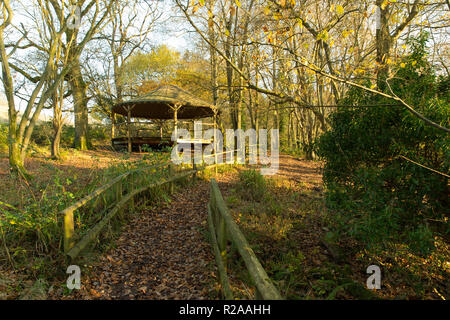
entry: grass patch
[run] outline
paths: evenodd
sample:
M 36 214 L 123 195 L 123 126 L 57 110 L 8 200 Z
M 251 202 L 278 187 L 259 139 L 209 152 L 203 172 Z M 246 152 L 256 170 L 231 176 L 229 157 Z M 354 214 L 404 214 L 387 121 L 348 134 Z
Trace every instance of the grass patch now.
M 65 264 L 65 259 L 62 253 L 62 218 L 59 214 L 60 211 L 107 182 L 127 171 L 167 161 L 169 154 L 154 153 L 147 155 L 146 159 L 113 162 L 109 167 L 90 170 L 88 179 L 84 170 L 62 170 L 51 161 L 40 161 L 38 170 L 34 170 L 33 179 L 26 181 L 10 177 L 6 186 L 0 194 L 0 220 L 1 242 L 5 244 L 0 250 L 0 262 L 6 269 L 12 268 L 32 279 L 53 279 L 58 276 L 64 277 L 61 266 Z M 77 210 L 74 217 L 77 233 L 80 237 L 96 223 L 101 220 L 111 205 L 116 199 L 115 190 L 111 190 L 98 199 L 90 201 L 83 209 Z M 147 175 L 136 174 L 138 181 L 137 186 L 147 184 L 160 179 L 167 174 L 167 170 L 155 169 Z M 120 229 L 121 222 L 114 219 L 101 235 L 101 239 L 113 239 L 116 231 Z M 146 198 L 168 201 L 168 194 L 163 186 L 150 191 Z M 124 194 L 129 193 L 128 186 L 124 186 Z M 98 158 L 89 161 L 102 161 Z M 108 243 L 100 240 L 96 243 Z
M 259 171 L 252 169 L 247 170 L 243 170 L 239 172 L 239 182 L 236 188 L 236 190 L 239 195 L 243 200 L 252 201 L 259 201 L 263 200 L 263 198 L 267 191 L 267 184 L 265 178 L 261 175 Z
M 340 265 L 336 263 L 325 254 L 320 242 L 325 232 L 322 228 L 326 221 L 324 214 L 325 210 L 322 195 L 313 189 L 306 189 L 304 182 L 293 182 L 281 177 L 266 178 L 254 170 L 242 170 L 237 175 L 230 193 L 225 199 L 234 217 L 266 271 L 285 299 L 373 299 L 377 297 L 365 289 L 363 279 L 352 279 L 354 272 L 350 266 L 346 264 Z M 237 254 L 233 253 L 229 260 L 229 270 L 231 271 L 234 285 L 233 290 L 238 297 L 245 299 L 254 298 L 254 290 L 248 285 L 252 283 L 245 267 Z
M 288 299 L 441 299 L 450 297 L 449 288 L 447 284 L 450 273 L 450 247 L 444 238 L 435 236 L 432 244 L 423 240 L 428 231 L 425 227 L 410 233 L 410 237 L 419 245 L 428 247 L 415 250 L 425 252 L 430 245 L 435 248 L 430 254 L 414 253 L 407 244 L 390 242 L 383 248 L 367 248 L 357 239 L 340 237 L 334 232 L 336 220 L 326 207 L 321 188 L 307 187 L 306 181 L 289 180 L 285 177 L 263 177 L 254 172 L 242 171 L 234 177 L 225 200 L 236 221 L 268 274 L 283 296 Z M 240 258 L 235 253 L 229 260 L 229 268 L 237 296 L 243 299 L 254 298 L 254 292 L 250 285 L 250 278 Z M 372 291 L 366 289 L 367 267 L 373 264 L 380 266 L 382 273 L 382 290 Z

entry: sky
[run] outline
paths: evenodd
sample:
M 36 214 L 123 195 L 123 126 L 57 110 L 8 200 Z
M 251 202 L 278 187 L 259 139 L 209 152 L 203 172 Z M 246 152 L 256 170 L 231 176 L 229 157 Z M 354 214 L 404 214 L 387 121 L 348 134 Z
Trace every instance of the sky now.
M 176 10 L 175 6 L 169 1 L 159 0 L 158 4 L 163 12 L 163 14 L 161 18 L 157 29 L 153 32 L 151 36 L 154 37 L 156 44 L 160 45 L 164 44 L 182 53 L 186 50 L 190 50 L 194 49 L 195 42 L 191 38 L 188 32 L 188 26 L 186 21 L 182 17 L 180 12 Z

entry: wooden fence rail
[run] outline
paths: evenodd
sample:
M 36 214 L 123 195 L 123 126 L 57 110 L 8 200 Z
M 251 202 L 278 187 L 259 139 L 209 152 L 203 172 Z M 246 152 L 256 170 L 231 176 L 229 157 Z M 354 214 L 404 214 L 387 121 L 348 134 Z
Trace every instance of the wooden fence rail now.
M 64 252 L 73 258 L 90 242 L 94 239 L 112 217 L 121 212 L 126 203 L 132 211 L 134 208 L 134 199 L 136 195 L 155 187 L 168 183 L 172 184 L 174 181 L 195 173 L 196 171 L 192 170 L 179 175 L 174 175 L 175 171 L 171 162 L 167 162 L 143 168 L 135 169 L 120 175 L 62 211 L 60 213 L 64 218 L 63 228 L 64 240 Z M 105 211 L 110 210 L 92 229 L 88 230 L 86 234 L 77 245 L 75 245 L 76 235 L 75 230 L 74 213 L 94 201 L 94 205 L 92 210 L 95 210 L 97 202 L 103 198 Z M 170 178 L 154 183 L 147 183 L 148 177 L 151 177 L 151 171 L 161 170 L 167 166 Z M 109 209 L 106 205 L 108 196 L 113 199 L 113 207 Z
M 169 184 L 169 191 L 173 192 L 173 184 L 175 181 L 191 175 L 196 176 L 197 172 L 213 166 L 217 168 L 217 164 L 198 166 L 193 161 L 191 170 L 177 175 L 172 162 L 167 162 L 147 167 L 132 170 L 121 175 L 115 178 L 106 184 L 100 187 L 80 200 L 60 212 L 64 219 L 63 227 L 64 243 L 64 253 L 73 259 L 91 242 L 95 239 L 102 230 L 115 215 L 121 214 L 126 204 L 132 211 L 134 208 L 134 202 L 135 196 L 152 188 L 166 184 Z M 76 236 L 75 227 L 74 215 L 76 211 L 88 206 L 92 201 L 94 204 L 91 208 L 91 212 L 96 211 L 99 200 L 103 200 L 103 209 L 106 213 L 104 217 L 91 228 L 81 238 Z M 168 166 L 168 178 L 158 182 L 148 182 L 146 179 L 151 176 L 150 171 L 164 168 Z M 232 150 L 203 157 L 217 157 L 218 155 L 237 152 L 239 150 Z M 107 197 L 112 198 L 112 201 L 108 201 Z
M 237 249 L 246 266 L 252 280 L 256 288 L 256 296 L 258 299 L 271 300 L 278 300 L 282 299 L 281 295 L 272 283 L 250 246 L 229 212 L 215 179 L 211 179 L 210 192 L 210 201 L 208 205 L 208 224 L 211 236 L 212 247 L 214 251 L 219 273 L 219 277 L 221 284 L 223 293 L 226 299 L 233 299 L 233 296 L 226 271 L 227 249 L 227 241 L 230 240 Z
M 86 233 L 78 243 L 69 249 L 66 253 L 69 257 L 73 259 L 78 256 L 81 251 L 91 242 L 96 239 L 96 238 L 101 231 L 113 217 L 117 215 L 135 196 L 148 190 L 168 183 L 172 183 L 175 181 L 194 174 L 197 170 L 189 170 L 160 181 L 147 185 L 131 191 L 130 193 L 123 197 L 114 206 L 108 213 L 105 217 Z

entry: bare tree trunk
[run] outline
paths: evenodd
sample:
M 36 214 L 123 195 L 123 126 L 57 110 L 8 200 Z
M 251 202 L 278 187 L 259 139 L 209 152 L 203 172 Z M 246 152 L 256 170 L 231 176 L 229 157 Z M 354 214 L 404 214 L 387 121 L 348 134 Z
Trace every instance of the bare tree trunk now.
M 237 129 L 237 121 L 235 113 L 235 103 L 233 85 L 233 69 L 230 63 L 227 60 L 226 65 L 226 69 L 227 83 L 229 103 L 231 119 L 232 124 L 234 129 Z M 225 44 L 225 53 L 228 58 L 231 62 L 233 58 L 231 54 L 231 35 L 228 35 Z M 231 34 L 232 20 L 230 16 L 230 19 L 226 26 L 229 34 Z
M 376 4 L 378 8 L 377 9 L 379 13 L 379 24 L 377 25 L 376 38 L 376 46 L 377 52 L 376 61 L 378 65 L 377 80 L 378 88 L 382 91 L 386 86 L 385 82 L 388 77 L 389 73 L 389 66 L 387 62 L 390 54 L 391 44 L 391 37 L 389 31 L 388 18 L 389 20 L 389 6 L 382 6 L 384 0 L 377 0 Z
M 297 139 L 298 139 L 297 134 L 298 128 L 298 124 L 296 122 L 295 112 L 296 114 L 295 110 L 293 113 L 292 120 L 292 146 L 296 149 L 298 148 Z
M 9 158 L 10 168 L 14 171 L 21 173 L 25 173 L 24 164 L 24 160 L 21 156 L 20 142 L 21 138 L 17 133 L 17 112 L 16 114 L 14 99 L 11 92 L 6 92 L 6 94 L 9 106 Z M 3 70 L 3 78 L 9 78 L 12 84 L 12 79 L 9 72 L 5 72 L 5 67 Z
M 254 130 L 255 128 L 256 132 L 259 132 L 259 111 L 258 113 L 259 107 L 259 93 L 256 91 L 254 91 L 255 96 L 254 103 Z M 258 69 L 255 76 L 256 80 L 257 83 L 259 79 L 258 75 L 259 77 Z M 251 95 L 251 90 L 250 93 Z
M 114 80 L 116 91 L 117 101 L 118 103 L 123 101 L 123 87 L 121 78 L 122 72 L 122 68 L 119 64 L 119 59 L 117 55 L 114 55 L 113 62 L 114 60 Z
M 24 160 L 21 155 L 20 144 L 21 137 L 18 136 L 17 119 L 17 113 L 15 107 L 13 84 L 13 80 L 11 74 L 3 36 L 4 28 L 8 22 L 1 26 L 0 35 L 0 46 L 2 70 L 2 81 L 4 85 L 5 94 L 8 102 L 9 134 L 9 161 L 11 170 L 21 174 L 26 173 L 24 166 Z M 9 2 L 7 2 L 7 6 L 9 7 Z M 10 16 L 12 20 L 12 15 L 10 15 Z
M 62 126 L 60 125 L 58 126 L 54 126 L 55 135 L 52 141 L 51 149 L 51 153 L 52 159 L 58 160 L 61 159 L 60 148 L 61 135 L 62 131 Z
M 74 101 L 75 127 L 75 132 L 74 147 L 81 150 L 87 150 L 89 146 L 88 123 L 87 93 L 86 93 L 87 87 L 83 79 L 81 71 L 81 67 L 78 60 L 73 66 L 70 73 L 70 78 L 69 82 L 71 86 Z
M 288 149 L 290 149 L 292 145 L 292 130 L 291 132 L 292 126 L 292 115 L 290 112 L 288 115 L 288 120 L 287 137 L 287 145 Z
M 309 160 L 313 160 L 313 155 L 311 145 L 313 139 L 312 134 L 313 136 L 313 130 L 314 128 L 313 123 L 313 119 L 311 113 L 312 112 L 308 112 L 307 135 L 307 146 L 306 159 Z
M 211 86 L 213 99 L 213 103 L 216 107 L 218 99 L 218 92 L 217 73 L 218 69 L 217 62 L 217 56 L 216 52 L 212 46 L 210 46 L 210 54 L 211 76 Z M 209 34 L 209 38 L 214 47 L 217 43 L 216 36 L 214 28 L 214 23 L 213 16 L 210 16 L 208 21 L 209 29 L 208 27 Z M 215 1 L 212 0 L 208 2 L 210 11 L 213 12 Z
M 63 122 L 62 117 L 62 99 L 63 91 L 61 85 L 61 101 L 60 101 L 57 93 L 55 92 L 53 99 L 54 114 L 53 118 L 53 122 L 54 136 L 52 141 L 51 150 L 51 158 L 57 160 L 61 159 L 60 148 L 61 137 L 62 131 Z
M 242 95 L 243 89 L 243 79 L 241 76 L 239 79 L 239 85 L 238 100 L 236 104 L 235 102 L 236 110 L 235 108 L 236 120 L 236 129 L 241 129 L 242 127 L 242 105 L 243 93 Z

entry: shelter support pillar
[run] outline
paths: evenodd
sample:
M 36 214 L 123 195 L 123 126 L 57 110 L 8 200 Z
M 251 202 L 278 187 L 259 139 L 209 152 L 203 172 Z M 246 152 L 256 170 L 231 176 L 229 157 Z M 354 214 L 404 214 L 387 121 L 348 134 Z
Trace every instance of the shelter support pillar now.
M 111 135 L 112 139 L 116 138 L 115 137 L 115 121 L 116 115 L 113 111 L 111 117 L 112 122 Z
M 131 110 L 129 107 L 127 117 L 127 130 L 128 148 L 128 152 L 131 153 L 132 151 L 131 133 Z
M 214 122 L 214 129 L 213 146 L 214 157 L 215 171 L 216 176 L 218 172 L 217 165 L 218 160 L 217 157 L 217 140 L 216 131 L 218 126 L 217 125 L 217 114 L 215 111 L 213 120 Z
M 177 138 L 177 130 L 178 120 L 178 116 L 177 114 L 178 110 L 177 105 L 174 110 L 174 130 L 175 138 Z M 176 141 L 175 142 L 176 144 Z

